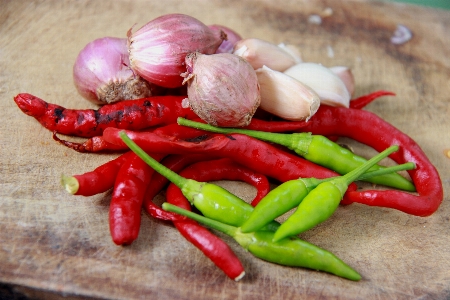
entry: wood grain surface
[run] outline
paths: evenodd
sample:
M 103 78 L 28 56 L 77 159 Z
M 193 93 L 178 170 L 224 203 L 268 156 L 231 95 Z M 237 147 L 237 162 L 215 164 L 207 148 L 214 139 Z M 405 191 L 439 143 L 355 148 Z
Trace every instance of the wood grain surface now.
M 58 0 L 40 1 L 0 0 L 0 105 L 3 115 L 0 126 L 0 291 L 3 295 L 38 299 L 77 298 L 155 299 L 450 299 L 450 159 L 443 151 L 450 149 L 450 12 L 415 6 L 368 1 L 282 1 L 230 1 L 120 0 L 116 1 Z M 398 96 L 381 98 L 367 108 L 409 135 L 420 145 L 440 173 L 444 187 L 444 201 L 436 213 L 426 218 L 411 216 L 396 210 L 355 204 L 340 208 L 331 219 L 300 237 L 334 253 L 360 272 L 364 279 L 354 282 L 320 272 L 274 265 L 254 258 L 229 239 L 225 238 L 241 259 L 246 269 L 246 277 L 237 283 L 229 279 L 194 247 L 181 237 L 173 226 L 144 216 L 138 240 L 129 247 L 118 247 L 111 242 L 108 225 L 109 192 L 91 197 L 69 196 L 59 184 L 61 174 L 71 175 L 86 172 L 116 156 L 112 154 L 97 155 L 76 153 L 55 143 L 50 133 L 16 107 L 12 97 L 25 91 L 53 103 L 72 108 L 94 108 L 78 95 L 72 81 L 72 66 L 79 51 L 93 39 L 106 36 L 125 37 L 127 30 L 134 25 L 139 27 L 157 16 L 181 11 L 198 18 L 206 24 L 218 23 L 231 27 L 243 36 L 260 38 L 276 43 L 289 43 L 298 46 L 305 61 L 318 62 L 327 66 L 344 65 L 351 67 L 356 79 L 356 96 L 383 89 L 395 92 Z M 412 30 L 414 38 L 404 45 L 392 45 L 389 40 L 398 24 L 404 24 Z M 249 201 L 255 191 L 245 184 L 234 182 L 220 183 Z M 320 14 L 328 6 L 334 14 L 323 19 L 321 24 L 310 24 L 307 18 L 312 14 Z M 372 154 L 371 150 L 348 139 L 346 142 L 362 155 Z

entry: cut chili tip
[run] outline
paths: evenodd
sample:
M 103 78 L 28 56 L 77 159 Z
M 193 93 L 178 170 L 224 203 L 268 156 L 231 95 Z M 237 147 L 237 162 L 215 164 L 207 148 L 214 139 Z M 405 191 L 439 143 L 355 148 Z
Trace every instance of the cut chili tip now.
M 76 178 L 72 176 L 68 176 L 62 175 L 61 178 L 61 183 L 64 187 L 66 191 L 73 195 L 75 195 L 78 191 L 79 187 L 79 183 L 77 179 Z
M 239 281 L 244 277 L 246 273 L 245 272 L 244 270 L 240 275 L 235 278 L 234 281 L 238 282 Z

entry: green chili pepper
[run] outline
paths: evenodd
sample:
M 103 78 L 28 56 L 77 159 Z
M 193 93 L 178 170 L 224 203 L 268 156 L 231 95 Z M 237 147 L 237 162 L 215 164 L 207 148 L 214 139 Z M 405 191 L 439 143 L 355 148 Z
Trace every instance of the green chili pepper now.
M 199 182 L 195 180 L 184 178 L 161 164 L 152 158 L 127 136 L 125 132 L 120 132 L 120 135 L 125 144 L 145 162 L 156 171 L 180 188 L 183 194 L 189 201 L 193 205 L 203 214 L 208 217 L 230 225 L 240 226 L 249 216 L 254 209 L 251 205 L 225 189 L 217 185 L 205 182 Z M 279 223 L 274 221 L 266 224 L 265 230 L 275 231 L 279 227 Z
M 306 178 L 301 178 L 283 183 L 269 192 L 258 204 L 245 222 L 241 226 L 242 232 L 246 233 L 259 230 L 276 218 L 299 205 L 309 192 L 323 182 L 330 181 L 335 179 L 338 177 L 332 177 L 324 179 Z M 375 176 L 377 176 L 400 171 L 415 169 L 415 164 L 411 162 L 368 172 L 358 177 L 358 180 L 363 180 Z
M 367 160 L 342 147 L 323 136 L 319 135 L 313 135 L 310 133 L 294 133 L 290 134 L 274 133 L 243 129 L 226 128 L 216 127 L 211 125 L 188 120 L 180 117 L 178 120 L 178 124 L 203 130 L 225 134 L 236 133 L 244 134 L 258 139 L 282 145 L 294 151 L 301 156 L 310 161 L 330 169 L 342 175 L 347 173 L 366 162 Z M 414 192 L 415 188 L 413 183 L 399 174 L 393 173 L 380 176 L 376 176 L 366 180 L 370 182 L 392 187 L 403 190 Z M 384 168 L 375 164 L 370 170 L 374 170 Z
M 276 242 L 272 241 L 274 233 L 267 231 L 261 231 L 249 233 L 242 233 L 239 227 L 230 226 L 183 209 L 165 202 L 163 205 L 163 209 L 188 217 L 211 228 L 222 232 L 230 236 L 245 249 L 251 253 L 256 257 L 274 263 L 287 266 L 300 267 L 323 271 L 345 278 L 356 281 L 360 280 L 361 276 L 353 269 L 333 254 L 327 251 L 305 241 L 295 238 L 286 238 Z
M 343 176 L 337 177 L 330 181 L 323 182 L 319 184 L 315 188 L 311 190 L 299 205 L 297 209 L 276 231 L 274 237 L 274 241 L 280 240 L 286 237 L 301 233 L 328 219 L 334 213 L 350 183 L 367 171 L 372 166 L 390 154 L 398 150 L 399 146 L 392 146 L 372 158 L 364 164 Z

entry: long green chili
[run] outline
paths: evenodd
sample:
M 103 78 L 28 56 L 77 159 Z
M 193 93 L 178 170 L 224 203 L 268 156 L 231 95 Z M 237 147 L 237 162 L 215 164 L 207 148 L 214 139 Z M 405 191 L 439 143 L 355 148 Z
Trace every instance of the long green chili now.
M 245 222 L 241 226 L 241 230 L 246 233 L 259 230 L 269 223 L 273 220 L 299 205 L 309 192 L 323 182 L 330 181 L 335 179 L 338 177 L 331 177 L 326 179 L 306 178 L 301 178 L 284 182 L 269 192 L 258 204 Z M 387 174 L 391 172 L 397 172 L 407 170 L 415 169 L 415 164 L 411 162 L 368 172 L 361 175 L 357 180 L 363 180 L 375 176 Z
M 231 226 L 202 216 L 170 204 L 166 202 L 162 206 L 165 210 L 177 213 L 190 218 L 213 229 L 220 231 L 230 236 L 245 249 L 251 253 L 256 257 L 274 263 L 287 266 L 298 267 L 302 267 L 327 272 L 345 278 L 356 281 L 360 280 L 361 276 L 353 269 L 332 253 L 307 242 L 296 238 L 288 238 L 282 239 L 277 242 L 272 241 L 274 233 L 267 231 L 261 231 L 249 233 L 242 233 L 239 227 Z
M 309 192 L 303 200 L 298 206 L 297 210 L 276 230 L 274 237 L 274 241 L 280 240 L 286 237 L 296 235 L 309 229 L 328 219 L 334 212 L 337 208 L 343 196 L 347 189 L 349 184 L 381 160 L 400 148 L 394 145 L 375 156 L 362 165 L 343 176 L 337 177 L 330 181 L 322 182 Z

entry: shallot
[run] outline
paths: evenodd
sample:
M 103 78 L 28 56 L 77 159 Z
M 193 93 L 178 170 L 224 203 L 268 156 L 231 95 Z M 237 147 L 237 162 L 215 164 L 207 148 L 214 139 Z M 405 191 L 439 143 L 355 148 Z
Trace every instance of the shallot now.
M 206 54 L 214 54 L 218 48 L 226 37 L 224 31 L 211 29 L 200 21 L 190 16 L 182 14 L 167 14 L 159 17 L 149 22 L 137 31 L 133 33 L 129 29 L 128 36 L 128 43 L 131 66 L 134 71 L 148 81 L 157 85 L 168 88 L 181 87 L 183 79 L 179 76 L 186 70 L 185 63 L 186 54 L 193 52 L 198 52 Z
M 198 52 L 190 53 L 186 58 L 186 62 L 187 72 L 181 75 L 185 78 L 183 82 L 188 84 L 187 92 L 188 96 L 186 105 L 189 105 L 194 112 L 202 119 L 211 125 L 225 127 L 234 127 L 247 126 L 250 122 L 254 114 L 260 103 L 260 93 L 258 81 L 255 71 L 250 64 L 240 57 L 230 53 L 222 53 L 210 55 L 205 55 Z
M 222 30 L 226 35 L 226 40 L 224 40 L 216 51 L 216 53 L 232 53 L 233 51 L 234 46 L 238 41 L 242 40 L 242 38 L 238 33 L 231 29 L 225 26 L 221 25 L 213 24 L 214 25 L 209 25 L 208 27 L 213 30 Z
M 123 100 L 143 98 L 151 95 L 151 88 L 148 82 L 147 82 L 133 72 L 129 67 L 130 63 L 127 47 L 127 40 L 123 38 L 105 37 L 94 40 L 89 43 L 81 50 L 76 59 L 73 69 L 74 84 L 79 93 L 86 99 L 97 104 L 102 104 L 111 103 Z

